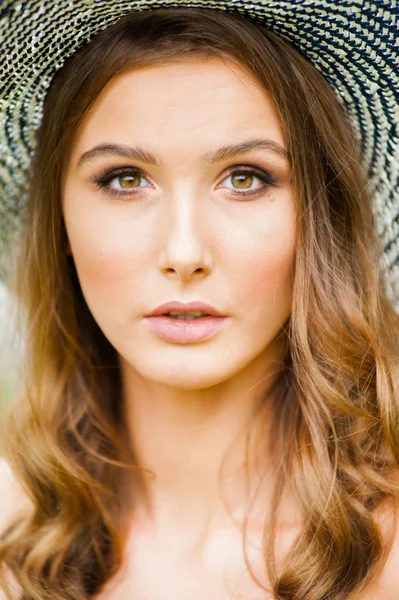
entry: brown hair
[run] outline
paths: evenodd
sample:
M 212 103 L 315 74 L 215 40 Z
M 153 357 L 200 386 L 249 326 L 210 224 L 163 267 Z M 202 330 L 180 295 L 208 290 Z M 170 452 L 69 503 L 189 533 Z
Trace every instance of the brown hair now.
M 296 50 L 279 37 L 242 17 L 204 9 L 162 9 L 130 14 L 102 32 L 69 59 L 55 77 L 47 97 L 30 176 L 29 199 L 14 285 L 27 321 L 26 355 L 23 386 L 3 428 L 7 459 L 32 500 L 34 511 L 7 528 L 0 545 L 3 588 L 8 570 L 21 587 L 20 600 L 80 600 L 94 596 L 119 567 L 124 543 L 118 525 L 119 509 L 116 491 L 123 467 L 131 462 L 120 414 L 121 385 L 116 352 L 99 329 L 84 300 L 72 259 L 66 253 L 67 238 L 61 210 L 61 181 L 78 127 L 99 93 L 114 75 L 142 66 L 193 57 L 226 56 L 251 72 L 273 99 L 279 113 L 290 158 L 298 213 L 297 248 L 292 310 L 287 327 L 288 351 L 273 395 L 270 452 L 277 458 L 273 508 L 269 538 L 265 540 L 265 559 L 275 598 L 303 600 L 342 600 L 365 585 L 382 567 L 383 541 L 372 511 L 384 500 L 397 497 L 399 490 L 389 476 L 399 465 L 398 414 L 398 391 L 399 318 L 386 296 L 381 269 L 382 251 L 356 142 L 342 106 L 322 76 Z M 306 519 L 279 574 L 270 548 L 275 548 L 274 532 L 279 502 L 286 485 L 293 487 Z

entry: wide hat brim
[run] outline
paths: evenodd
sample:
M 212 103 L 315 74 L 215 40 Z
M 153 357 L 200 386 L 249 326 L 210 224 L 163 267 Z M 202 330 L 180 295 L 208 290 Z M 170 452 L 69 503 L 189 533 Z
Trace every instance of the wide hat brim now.
M 145 10 L 157 8 L 196 7 L 239 13 L 253 19 L 282 36 L 307 57 L 328 81 L 345 107 L 360 145 L 364 167 L 367 173 L 380 235 L 385 251 L 387 292 L 399 311 L 399 4 L 397 0 L 352 1 L 344 0 L 287 0 L 276 1 L 204 0 L 157 1 L 105 0 L 32 0 L 28 2 L 4 0 L 0 6 L 0 277 L 7 277 L 9 238 L 23 217 L 27 174 L 35 147 L 35 133 L 41 121 L 44 100 L 54 74 L 76 50 L 91 40 L 98 32 L 133 10 Z

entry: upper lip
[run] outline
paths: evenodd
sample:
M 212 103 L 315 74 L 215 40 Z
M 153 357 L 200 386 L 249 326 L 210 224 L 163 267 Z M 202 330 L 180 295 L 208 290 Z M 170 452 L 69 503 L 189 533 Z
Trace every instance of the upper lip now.
M 190 313 L 200 311 L 213 316 L 217 316 L 222 317 L 223 315 L 216 309 L 210 305 L 200 301 L 195 301 L 184 303 L 177 301 L 170 301 L 172 302 L 167 302 L 159 306 L 151 312 L 148 316 L 160 316 L 166 313 L 173 312 Z

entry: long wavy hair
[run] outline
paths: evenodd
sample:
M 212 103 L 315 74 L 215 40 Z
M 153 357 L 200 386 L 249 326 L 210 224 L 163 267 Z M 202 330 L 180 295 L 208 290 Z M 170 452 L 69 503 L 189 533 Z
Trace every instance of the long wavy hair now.
M 61 209 L 61 181 L 79 125 L 105 85 L 117 74 L 144 66 L 192 57 L 227 57 L 250 72 L 275 102 L 290 158 L 297 211 L 297 242 L 292 311 L 286 326 L 287 348 L 270 403 L 270 454 L 276 457 L 271 517 L 264 530 L 264 558 L 274 598 L 290 600 L 343 600 L 363 588 L 381 571 L 388 551 L 375 516 L 375 508 L 399 496 L 399 489 L 391 475 L 399 468 L 398 395 L 399 318 L 386 293 L 381 264 L 383 255 L 359 149 L 345 111 L 326 81 L 300 53 L 278 36 L 243 17 L 211 10 L 182 8 L 131 13 L 103 31 L 70 58 L 55 77 L 47 95 L 29 180 L 28 199 L 14 279 L 10 282 L 21 308 L 20 324 L 26 338 L 22 385 L 3 425 L 4 455 L 32 503 L 32 510 L 10 523 L 0 540 L 1 583 L 10 599 L 9 574 L 19 584 L 19 600 L 85 600 L 97 594 L 121 565 L 124 539 L 118 521 L 122 509 L 117 491 L 124 472 L 135 468 L 121 414 L 121 380 L 117 353 L 105 337 L 85 304 L 73 260 L 66 251 L 67 237 Z M 280 501 L 287 486 L 293 490 L 306 518 L 280 570 L 275 566 L 276 526 Z

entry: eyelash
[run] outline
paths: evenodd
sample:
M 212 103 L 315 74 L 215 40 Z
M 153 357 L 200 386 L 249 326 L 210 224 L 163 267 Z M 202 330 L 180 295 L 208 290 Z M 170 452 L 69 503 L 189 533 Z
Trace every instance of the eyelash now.
M 251 165 L 242 165 L 230 169 L 222 181 L 235 174 L 242 174 L 253 175 L 261 181 L 264 185 L 249 192 L 234 190 L 229 188 L 233 194 L 242 197 L 255 196 L 265 191 L 265 188 L 270 186 L 275 187 L 278 183 L 277 178 L 270 172 L 262 170 Z M 109 183 L 118 176 L 129 175 L 136 175 L 138 174 L 148 179 L 144 172 L 137 168 L 128 167 L 124 167 L 115 170 L 102 172 L 98 175 L 91 177 L 91 181 L 96 184 L 96 191 L 102 188 L 108 189 L 108 193 L 113 196 L 125 197 L 134 195 L 138 193 L 137 191 L 130 191 L 126 193 L 116 191 L 109 187 Z M 141 189 L 136 187 L 136 190 Z

